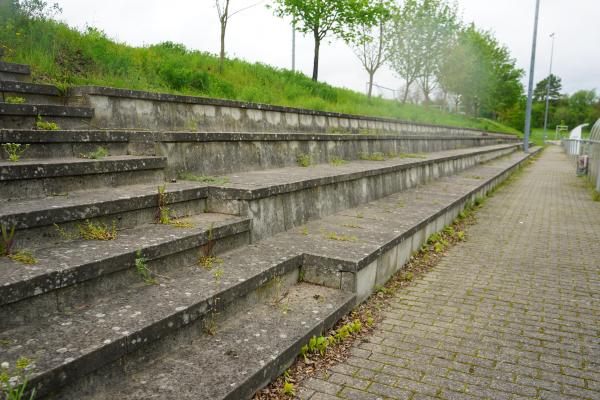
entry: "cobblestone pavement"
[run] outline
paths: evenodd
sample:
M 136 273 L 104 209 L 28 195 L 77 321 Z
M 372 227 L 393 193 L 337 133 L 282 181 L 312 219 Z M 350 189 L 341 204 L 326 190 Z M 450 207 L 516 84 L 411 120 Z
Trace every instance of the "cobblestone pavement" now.
M 488 200 L 478 214 L 478 223 L 468 229 L 468 241 L 451 249 L 442 262 L 411 287 L 397 293 L 374 335 L 353 348 L 351 357 L 319 378 L 309 379 L 299 390 L 300 397 L 309 400 L 358 399 L 600 399 L 600 204 L 592 201 L 580 178 L 575 177 L 574 166 L 558 147 L 552 146 L 520 178 Z

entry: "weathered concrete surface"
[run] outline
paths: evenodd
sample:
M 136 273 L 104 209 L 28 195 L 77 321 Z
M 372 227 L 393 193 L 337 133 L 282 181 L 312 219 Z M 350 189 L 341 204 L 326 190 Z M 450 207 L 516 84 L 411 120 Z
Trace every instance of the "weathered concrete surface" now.
M 54 122 L 62 129 L 80 129 L 89 128 L 90 124 L 90 120 L 93 116 L 94 110 L 87 107 L 75 107 L 59 105 L 48 105 L 14 104 L 0 103 L 0 123 L 2 128 L 25 129 L 31 129 L 35 127 L 39 117 L 42 117 L 45 122 Z
M 170 225 L 150 224 L 131 229 L 119 231 L 117 240 L 105 241 L 94 241 L 76 240 L 50 247 L 40 247 L 30 252 L 37 261 L 36 265 L 22 265 L 8 258 L 0 258 L 0 274 L 2 278 L 0 288 L 0 325 L 6 328 L 32 322 L 69 309 L 79 304 L 91 301 L 100 293 L 106 295 L 139 283 L 140 277 L 134 272 L 135 260 L 138 250 L 152 271 L 163 275 L 177 266 L 197 264 L 198 248 L 212 239 L 214 255 L 249 243 L 250 220 L 227 215 L 203 213 L 198 215 L 182 219 L 191 226 L 177 227 Z
M 277 289 L 269 295 L 263 297 L 262 302 L 233 314 L 217 326 L 215 336 L 203 335 L 187 341 L 182 346 L 171 345 L 169 352 L 146 362 L 128 364 L 113 382 L 99 387 L 88 386 L 79 392 L 66 394 L 65 399 L 102 399 L 111 398 L 134 399 L 182 399 L 209 400 L 223 399 L 236 400 L 250 398 L 256 390 L 267 384 L 286 369 L 299 352 L 302 345 L 314 335 L 318 335 L 325 331 L 350 310 L 354 302 L 353 295 L 324 287 L 300 283 L 277 294 Z
M 57 87 L 50 85 L 32 83 L 16 81 L 0 80 L 0 94 L 1 92 L 4 100 L 9 96 L 24 98 L 28 104 L 40 104 L 65 105 L 67 101 L 65 97 L 63 97 Z
M 461 136 L 475 136 L 498 134 L 494 132 L 485 133 L 474 129 L 422 124 L 392 119 L 326 112 L 246 102 L 198 97 L 174 95 L 104 87 L 85 86 L 69 89 L 69 95 L 73 104 L 90 106 L 96 110 L 92 123 L 96 126 L 111 128 L 166 130 L 255 131 L 270 132 L 274 131 L 301 132 L 352 132 L 356 133 L 365 131 L 438 136 L 442 135 Z M 499 134 L 502 138 L 507 135 Z
M 6 201 L 0 210 L 0 224 L 9 227 L 16 227 L 16 239 L 22 248 L 36 248 L 40 242 L 51 244 L 63 241 L 54 224 L 58 224 L 67 231 L 77 231 L 76 224 L 88 219 L 97 222 L 103 222 L 109 226 L 115 221 L 119 229 L 129 228 L 156 221 L 158 205 L 158 184 L 138 184 L 111 188 L 109 191 L 104 188 L 70 193 L 59 193 L 54 196 L 41 199 L 33 199 Z M 166 204 L 173 213 L 179 216 L 201 213 L 206 209 L 205 199 L 208 193 L 208 188 L 206 184 L 191 182 L 179 182 L 166 184 Z
M 600 203 L 593 203 L 574 174 L 572 166 L 558 148 L 552 146 L 520 179 L 491 198 L 478 214 L 478 223 L 469 229 L 467 242 L 452 249 L 439 265 L 413 286 L 396 294 L 381 326 L 369 340 L 356 344 L 348 360 L 336 366 L 325 376 L 305 382 L 300 398 L 316 400 L 345 398 L 376 399 L 596 399 L 600 398 L 600 275 L 600 248 Z
M 4 200 L 27 199 L 40 198 L 77 191 L 107 187 L 116 187 L 138 182 L 162 184 L 164 180 L 163 168 L 166 164 L 166 157 L 142 157 L 125 155 L 123 156 L 109 156 L 101 159 L 67 158 L 60 158 L 36 160 L 26 159 L 15 162 L 0 162 L 0 199 Z
M 340 166 L 322 165 L 305 168 L 300 167 L 276 169 L 265 171 L 253 171 L 230 176 L 230 182 L 226 185 L 211 187 L 208 202 L 208 210 L 215 212 L 230 213 L 253 218 L 252 240 L 259 240 L 282 231 L 288 230 L 308 221 L 324 217 L 339 211 L 360 205 L 441 177 L 454 174 L 481 163 L 514 152 L 519 145 L 498 145 L 481 148 L 430 153 L 422 158 L 395 158 L 384 161 L 359 161 Z
M 71 395 L 77 397 L 90 391 L 98 393 L 97 388 L 111 386 L 111 381 L 121 375 L 120 362 L 145 369 L 149 359 L 161 360 L 175 348 L 199 337 L 202 324 L 210 323 L 212 312 L 229 312 L 234 302 L 266 289 L 268 282 L 286 277 L 285 282 L 297 281 L 301 267 L 306 271 L 305 279 L 314 280 L 310 272 L 319 259 L 324 270 L 330 267 L 343 275 L 334 285 L 330 275 L 324 283 L 339 289 L 358 292 L 361 297 L 372 290 L 376 280 L 400 265 L 398 257 L 379 262 L 378 256 L 397 245 L 395 241 L 405 230 L 417 232 L 411 242 L 417 246 L 426 238 L 418 232 L 429 229 L 440 229 L 448 218 L 441 210 L 452 212 L 477 191 L 487 188 L 491 181 L 465 177 L 447 183 L 448 187 L 455 187 L 454 197 L 443 195 L 425 203 L 420 197 L 413 197 L 412 208 L 407 208 L 403 213 L 389 214 L 379 209 L 365 221 L 364 234 L 356 234 L 358 240 L 349 242 L 330 240 L 323 236 L 334 228 L 341 234 L 356 228 L 339 226 L 335 219 L 325 219 L 310 229 L 308 235 L 295 231 L 284 233 L 258 243 L 240 248 L 222 256 L 224 263 L 213 266 L 223 270 L 217 278 L 214 271 L 176 262 L 159 281 L 160 285 L 131 284 L 116 292 L 90 299 L 80 307 L 74 307 L 1 331 L 0 336 L 8 345 L 0 349 L 0 358 L 11 361 L 20 356 L 35 357 L 38 368 L 31 383 L 38 386 L 39 394 L 43 395 L 70 383 L 79 382 L 59 398 Z M 522 155 L 516 153 L 487 170 L 476 170 L 481 176 L 496 177 Z M 286 366 L 278 361 L 274 364 L 259 370 L 263 377 L 262 384 Z M 273 360 L 291 360 L 292 350 L 278 349 Z M 238 395 L 259 382 L 253 377 L 252 386 L 244 384 L 235 387 Z M 314 331 L 308 327 L 293 332 L 303 338 Z M 356 283 L 356 276 L 363 272 L 374 281 L 364 279 L 365 283 Z M 410 220 L 415 226 L 385 223 L 392 220 L 399 222 Z M 346 305 L 356 304 L 353 295 Z M 335 315 L 346 306 L 333 309 Z M 391 197 L 388 202 L 397 203 L 397 198 Z M 296 350 L 303 342 L 295 341 Z M 374 259 L 377 270 L 371 269 Z M 445 193 L 434 188 L 433 193 Z M 275 286 L 271 292 L 280 290 Z
M 13 81 L 18 81 L 27 82 L 31 81 L 30 70 L 28 65 L 12 63 L 0 61 L 0 80 Z

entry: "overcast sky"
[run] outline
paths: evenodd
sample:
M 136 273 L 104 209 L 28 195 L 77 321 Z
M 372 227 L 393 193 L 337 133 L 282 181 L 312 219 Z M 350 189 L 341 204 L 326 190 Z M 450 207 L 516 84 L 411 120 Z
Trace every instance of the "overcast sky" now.
M 169 40 L 185 44 L 189 48 L 217 53 L 219 48 L 219 24 L 213 0 L 56 0 L 64 10 L 60 18 L 70 25 L 82 28 L 88 25 L 103 29 L 111 38 L 134 45 L 147 45 Z M 580 89 L 600 89 L 600 0 L 541 0 L 540 22 L 535 80 L 538 81 L 548 75 L 551 42 L 549 34 L 556 32 L 554 73 L 562 78 L 564 91 L 571 93 Z M 291 68 L 291 29 L 289 20 L 278 19 L 265 6 L 266 0 L 257 5 L 231 18 L 227 33 L 226 48 L 228 55 L 287 68 Z M 457 0 L 464 22 L 474 21 L 478 27 L 493 31 L 500 42 L 508 47 L 520 66 L 528 72 L 533 28 L 534 0 Z M 321 48 L 320 79 L 335 85 L 364 91 L 367 77 L 352 51 L 342 41 L 332 40 Z M 297 35 L 297 68 L 310 76 L 312 65 L 312 38 Z M 375 81 L 382 86 L 398 89 L 401 83 L 387 67 L 376 75 Z M 260 0 L 231 0 L 232 11 L 254 4 Z

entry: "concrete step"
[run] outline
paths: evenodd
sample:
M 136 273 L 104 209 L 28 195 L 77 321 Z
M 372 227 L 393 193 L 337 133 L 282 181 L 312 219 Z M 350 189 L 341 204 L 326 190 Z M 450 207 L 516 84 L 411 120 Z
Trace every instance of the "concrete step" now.
M 38 248 L 30 253 L 38 262 L 34 265 L 23 265 L 8 258 L 0 258 L 0 326 L 11 327 L 26 324 L 71 309 L 77 305 L 91 301 L 99 295 L 105 296 L 138 284 L 141 280 L 135 269 L 135 259 L 141 256 L 147 260 L 147 266 L 158 275 L 168 274 L 172 268 L 197 264 L 201 247 L 209 242 L 215 256 L 249 242 L 250 220 L 222 214 L 204 213 L 184 219 L 186 226 L 176 227 L 171 225 L 149 224 L 119 232 L 117 239 L 109 241 L 92 241 L 76 240 L 56 246 Z
M 227 318 L 223 323 L 218 324 L 214 335 L 204 335 L 185 342 L 185 346 L 170 345 L 169 352 L 155 358 L 138 356 L 141 362 L 126 366 L 118 379 L 108 380 L 93 389 L 84 383 L 71 392 L 64 393 L 66 399 L 98 400 L 107 398 L 134 399 L 189 399 L 200 400 L 227 399 L 234 400 L 251 398 L 254 393 L 284 372 L 311 337 L 318 336 L 329 329 L 344 315 L 349 312 L 354 302 L 354 295 L 320 286 L 301 283 L 288 289 L 278 306 L 268 299 L 248 309 L 243 309 Z
M 159 285 L 133 285 L 109 296 L 97 298 L 67 311 L 35 320 L 28 324 L 3 330 L 0 339 L 7 344 L 0 349 L 0 359 L 12 362 L 20 356 L 36 359 L 37 368 L 31 381 L 32 387 L 37 387 L 40 398 L 53 393 L 55 398 L 101 398 L 114 390 L 131 399 L 154 397 L 169 398 L 176 390 L 178 399 L 188 391 L 196 398 L 249 398 L 254 391 L 287 366 L 309 335 L 321 328 L 304 329 L 308 316 L 332 323 L 353 305 L 367 297 L 374 289 L 402 266 L 413 250 L 418 249 L 431 233 L 440 230 L 454 218 L 467 202 L 491 189 L 529 156 L 522 153 L 513 153 L 508 156 L 391 196 L 307 224 L 305 228 L 282 233 L 257 243 L 239 248 L 221 256 L 223 261 L 210 270 L 197 267 L 175 268 L 159 280 Z M 294 286 L 301 275 L 304 281 L 330 287 L 336 290 L 322 295 L 326 300 L 321 304 L 303 285 Z M 282 306 L 292 318 L 300 316 L 289 331 L 268 303 Z M 257 347 L 250 347 L 244 339 L 265 335 Z M 216 320 L 216 338 L 201 335 L 203 329 L 213 330 Z M 281 293 L 291 292 L 300 289 L 287 304 Z M 272 326 L 285 327 L 285 331 L 272 331 L 280 335 L 275 341 L 270 330 Z M 340 299 L 329 306 L 327 301 L 333 297 Z M 239 350 L 242 358 L 230 360 Z
M 48 132 L 37 130 L 0 129 L 0 143 L 14 143 L 30 145 L 21 158 L 53 158 L 74 157 L 94 151 L 101 147 L 106 148 L 111 155 L 155 155 L 155 142 L 150 132 L 89 130 L 63 130 L 53 131 L 49 136 Z M 6 152 L 1 152 L 0 159 L 8 159 Z
M 5 80 L 25 82 L 30 82 L 31 80 L 30 69 L 28 65 L 20 64 L 13 63 L 0 61 L 0 80 Z
M 228 176 L 229 180 L 227 184 L 211 187 L 208 205 L 209 211 L 229 213 L 253 218 L 253 240 L 258 240 L 292 228 L 308 221 L 324 217 L 345 209 L 351 208 L 432 180 L 457 173 L 481 163 L 514 152 L 520 145 L 506 144 L 476 148 L 443 151 L 405 158 L 399 157 L 387 159 L 383 161 L 354 161 L 341 166 L 319 165 L 305 168 L 295 167 L 238 173 Z
M 40 121 L 48 123 L 55 123 L 59 129 L 75 129 L 88 128 L 94 113 L 93 109 L 85 107 L 76 107 L 56 105 L 52 105 L 12 104 L 0 103 L 0 124 L 1 128 L 28 129 L 36 128 L 36 124 Z
M 123 186 L 137 182 L 154 183 L 158 185 L 164 183 L 163 169 L 167 160 L 163 157 L 126 156 L 108 156 L 100 159 L 70 158 L 40 159 L 42 160 L 26 159 L 18 162 L 0 161 L 0 199 L 8 200 L 41 198 L 59 194 L 65 196 L 74 191 L 92 189 Z
M 251 307 L 262 298 L 269 298 L 297 282 L 302 257 L 295 257 L 258 245 L 251 245 L 222 255 L 222 263 L 210 270 L 195 265 L 176 269 L 158 279 L 159 285 L 148 285 L 141 281 L 121 291 L 79 306 L 62 313 L 36 320 L 30 324 L 2 330 L 0 337 L 4 343 L 11 343 L 0 349 L 2 359 L 11 362 L 20 356 L 30 357 L 36 360 L 37 370 L 30 381 L 31 387 L 37 387 L 40 397 L 99 369 L 114 367 L 120 359 L 138 350 L 145 353 L 191 335 L 196 336 L 215 314 L 229 312 L 242 307 Z M 222 272 L 215 276 L 217 270 Z
M 16 97 L 24 99 L 27 104 L 67 105 L 66 97 L 63 96 L 57 87 L 52 85 L 24 82 L 5 80 L 0 80 L 0 91 L 2 94 L 2 99 L 4 102 L 8 102 L 8 97 Z
M 30 249 L 38 247 L 41 242 L 48 246 L 54 243 L 60 243 L 65 241 L 54 225 L 55 223 L 68 232 L 77 231 L 77 225 L 87 220 L 97 223 L 103 223 L 110 226 L 114 221 L 119 229 L 131 228 L 143 224 L 155 222 L 158 215 L 158 186 L 154 184 L 139 184 L 111 188 L 110 190 L 100 189 L 73 192 L 66 195 L 58 194 L 49 198 L 5 201 L 0 211 L 0 224 L 8 228 L 15 227 L 15 240 L 17 246 Z M 165 203 L 171 213 L 180 216 L 189 216 L 205 212 L 208 188 L 205 184 L 190 182 L 166 183 Z
M 335 158 L 350 161 L 359 160 L 362 154 L 383 153 L 424 153 L 518 142 L 518 137 L 468 136 L 441 136 L 437 137 L 384 135 L 276 133 L 194 132 L 167 132 L 128 130 L 82 130 L 54 131 L 52 135 L 33 130 L 0 130 L 0 142 L 31 144 L 25 157 L 46 158 L 75 156 L 88 151 L 92 145 L 109 148 L 112 154 L 128 154 L 161 155 L 168 158 L 167 173 L 174 178 L 182 171 L 199 175 L 219 175 L 259 170 L 297 166 L 298 155 L 305 154 L 316 164 L 327 164 Z

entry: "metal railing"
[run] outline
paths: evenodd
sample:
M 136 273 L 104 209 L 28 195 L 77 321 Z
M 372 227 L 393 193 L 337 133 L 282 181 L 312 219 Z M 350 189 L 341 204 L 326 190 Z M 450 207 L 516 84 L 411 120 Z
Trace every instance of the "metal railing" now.
M 595 186 L 595 190 L 600 192 L 600 140 L 586 139 L 562 139 L 561 142 L 563 148 L 566 154 L 572 157 L 576 160 L 579 156 L 588 155 L 588 160 L 587 175 L 589 180 Z

